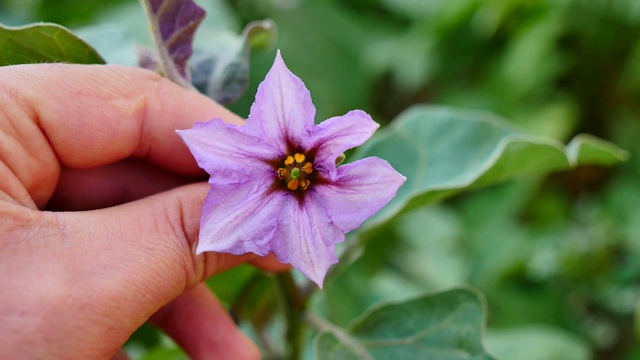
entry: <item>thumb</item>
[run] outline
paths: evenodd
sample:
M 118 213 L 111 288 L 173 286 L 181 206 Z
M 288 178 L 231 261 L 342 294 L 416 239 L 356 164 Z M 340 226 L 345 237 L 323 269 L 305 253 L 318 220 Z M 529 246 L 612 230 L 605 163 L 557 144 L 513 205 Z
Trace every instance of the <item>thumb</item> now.
M 5 244 L 0 263 L 0 272 L 11 271 L 22 275 L 9 279 L 6 292 L 0 292 L 0 299 L 7 304 L 0 314 L 10 314 L 9 329 L 13 320 L 16 331 L 7 338 L 0 339 L 0 350 L 5 343 L 25 353 L 40 351 L 35 342 L 46 338 L 48 355 L 33 353 L 34 357 L 52 357 L 90 358 L 111 357 L 128 337 L 162 307 L 207 277 L 246 261 L 265 269 L 275 270 L 284 268 L 272 257 L 260 258 L 251 254 L 239 256 L 209 252 L 196 257 L 194 249 L 198 237 L 201 206 L 208 187 L 205 183 L 187 185 L 132 202 L 106 209 L 81 212 L 36 212 L 17 206 L 8 206 L 8 210 L 14 209 L 15 225 L 7 230 L 14 241 Z M 179 310 L 198 302 L 202 297 L 188 296 L 172 308 Z M 220 318 L 217 306 L 199 306 L 209 318 Z M 171 327 L 171 318 L 165 325 Z
M 93 323 L 103 323 L 113 330 L 111 339 L 115 345 L 121 345 L 133 331 L 141 325 L 154 313 L 167 303 L 206 278 L 243 262 L 252 260 L 257 257 L 251 254 L 238 256 L 228 254 L 208 253 L 196 256 L 194 250 L 199 229 L 200 211 L 208 186 L 202 183 L 188 185 L 133 202 L 106 209 L 83 212 L 61 212 L 48 214 L 56 217 L 63 243 L 73 246 L 64 246 L 69 250 L 57 261 L 72 264 L 65 270 L 71 278 L 68 285 L 80 291 L 72 292 L 67 309 L 98 309 L 85 319 Z M 104 339 L 105 335 L 100 326 L 78 326 L 87 338 Z
M 86 256 L 83 261 L 87 272 L 121 286 L 120 292 L 141 293 L 140 298 L 150 301 L 160 307 L 184 291 L 212 275 L 253 259 L 256 255 L 247 255 L 239 256 L 209 252 L 200 256 L 194 255 L 198 236 L 202 203 L 208 188 L 206 183 L 187 185 L 146 198 L 125 204 L 105 209 L 82 212 L 67 212 L 55 213 L 59 222 L 72 242 L 80 244 L 86 249 Z

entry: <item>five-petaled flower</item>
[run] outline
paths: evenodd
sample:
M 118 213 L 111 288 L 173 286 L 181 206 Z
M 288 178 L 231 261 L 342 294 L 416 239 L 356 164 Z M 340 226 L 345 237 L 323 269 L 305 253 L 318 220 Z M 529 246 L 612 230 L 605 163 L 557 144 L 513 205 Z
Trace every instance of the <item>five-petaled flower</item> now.
M 281 262 L 291 264 L 321 287 L 328 268 L 337 261 L 335 245 L 345 240 L 345 233 L 355 229 L 391 200 L 405 179 L 384 160 L 372 157 L 363 159 L 341 166 L 336 166 L 336 160 L 344 151 L 360 145 L 372 135 L 378 127 L 368 114 L 358 109 L 314 125 L 315 110 L 309 92 L 301 80 L 289 71 L 278 52 L 273 66 L 260 86 L 248 118 L 243 126 L 228 124 L 219 119 L 197 123 L 191 129 L 178 131 L 200 166 L 210 174 L 210 190 L 203 205 L 199 240 L 196 252 L 214 251 L 235 254 L 253 253 L 266 256 L 271 250 Z

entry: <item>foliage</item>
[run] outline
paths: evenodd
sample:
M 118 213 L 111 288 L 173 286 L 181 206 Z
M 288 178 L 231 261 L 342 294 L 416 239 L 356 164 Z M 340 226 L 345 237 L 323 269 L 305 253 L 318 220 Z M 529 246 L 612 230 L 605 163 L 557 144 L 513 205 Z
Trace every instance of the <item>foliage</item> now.
M 491 0 L 424 1 L 220 0 L 197 3 L 209 12 L 196 35 L 190 68 L 195 87 L 212 97 L 231 103 L 248 83 L 248 91 L 230 108 L 246 117 L 258 83 L 272 64 L 276 47 L 281 49 L 289 67 L 303 79 L 313 95 L 320 120 L 360 107 L 386 126 L 369 144 L 346 156 L 348 160 L 374 155 L 384 157 L 409 179 L 395 200 L 345 242 L 340 264 L 331 271 L 324 291 L 310 289 L 302 278 L 270 277 L 244 265 L 208 282 L 232 313 L 263 348 L 266 356 L 303 354 L 313 358 L 315 329 L 294 320 L 309 311 L 323 323 L 315 342 L 320 357 L 343 341 L 326 327 L 359 340 L 368 331 L 389 331 L 380 321 L 388 307 L 366 310 L 381 302 L 395 301 L 392 310 L 401 314 L 416 305 L 415 299 L 437 299 L 453 292 L 424 296 L 455 286 L 474 286 L 486 296 L 486 313 L 479 307 L 468 310 L 476 325 L 469 339 L 457 345 L 480 344 L 482 318 L 487 319 L 486 356 L 508 359 L 633 359 L 639 355 L 640 245 L 640 147 L 637 140 L 640 135 L 640 6 L 634 1 L 549 0 L 533 2 Z M 51 1 L 25 3 L 14 0 L 0 3 L 0 21 L 17 26 L 32 21 L 54 21 L 69 26 L 90 25 L 77 31 L 106 61 L 136 65 L 136 43 L 150 43 L 140 6 L 114 1 L 86 8 L 70 2 L 69 11 L 52 10 Z M 141 358 L 171 358 L 178 353 L 151 329 L 143 328 L 131 338 L 128 349 L 139 349 Z M 268 45 L 255 47 L 260 38 L 249 35 L 254 22 L 269 18 L 279 28 L 277 41 L 272 23 L 264 27 Z M 430 317 L 441 315 L 447 308 L 422 304 L 418 312 L 421 326 L 428 326 Z M 6 63 L 49 61 L 87 62 L 85 54 L 81 59 L 28 57 Z M 0 34 L 0 59 L 13 52 Z M 300 334 L 281 330 L 284 320 Z M 397 323 L 405 315 L 394 314 L 388 323 Z M 362 312 L 380 317 L 358 318 Z M 472 304 L 476 295 L 464 292 Z
M 379 212 L 373 222 L 379 219 L 389 219 L 396 213 L 423 206 L 451 195 L 463 189 L 475 188 L 504 181 L 513 177 L 563 170 L 583 164 L 608 164 L 626 160 L 627 153 L 613 145 L 584 135 L 576 136 L 566 147 L 554 140 L 546 137 L 533 135 L 510 128 L 505 121 L 490 114 L 446 108 L 414 106 L 397 117 L 388 129 L 360 148 L 359 156 L 377 156 L 387 160 L 409 179 L 385 210 Z
M 20 27 L 5 27 L 0 24 L 0 59 L 0 66 L 4 65 L 30 63 L 55 62 L 64 62 L 86 64 L 103 64 L 104 60 L 96 52 L 93 48 L 61 26 L 54 24 L 39 24 Z
M 483 305 L 479 296 L 468 290 L 456 289 L 434 295 L 428 295 L 396 304 L 386 304 L 372 309 L 354 322 L 346 331 L 332 326 L 327 326 L 322 323 L 318 324 L 321 330 L 315 341 L 316 352 L 319 359 L 391 359 L 414 358 L 454 360 L 458 359 L 491 360 L 485 352 L 480 340 L 484 324 L 482 313 Z

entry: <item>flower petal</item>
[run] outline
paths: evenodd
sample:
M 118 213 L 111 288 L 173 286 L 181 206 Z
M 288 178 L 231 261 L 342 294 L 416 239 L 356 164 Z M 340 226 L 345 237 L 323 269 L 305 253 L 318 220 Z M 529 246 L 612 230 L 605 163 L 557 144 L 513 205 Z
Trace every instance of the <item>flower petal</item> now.
M 338 262 L 335 252 L 335 244 L 344 241 L 344 235 L 331 221 L 323 209 L 317 203 L 314 193 L 308 193 L 303 203 L 292 196 L 288 197 L 278 219 L 278 225 L 272 245 L 272 249 L 281 262 L 291 264 L 322 288 L 323 280 L 329 267 L 333 264 Z
M 280 155 L 258 138 L 245 134 L 240 126 L 224 123 L 220 118 L 204 122 L 198 122 L 190 129 L 176 131 L 182 138 L 195 158 L 199 166 L 213 176 L 236 179 L 238 181 L 246 181 L 246 175 L 256 171 L 261 172 L 269 171 L 270 166 L 267 162 Z
M 256 99 L 251 108 L 249 117 L 246 122 L 247 133 L 263 139 L 270 145 L 279 150 L 282 155 L 288 152 L 288 142 L 297 147 L 302 147 L 307 136 L 307 128 L 314 126 L 315 108 L 312 103 L 309 91 L 298 77 L 291 73 L 283 61 L 278 50 L 274 64 L 264 80 L 260 85 L 256 95 Z
M 269 244 L 274 235 L 276 228 L 276 221 L 283 206 L 286 194 L 278 191 L 272 191 L 269 185 L 260 180 L 253 180 L 243 184 L 212 184 L 208 195 L 204 203 L 202 211 L 199 241 L 196 252 L 198 254 L 207 251 L 225 252 L 238 255 L 250 252 L 263 256 L 268 254 L 271 250 Z
M 366 113 L 359 110 L 354 110 L 342 116 L 331 118 L 319 124 L 312 129 L 309 143 L 311 148 L 317 148 L 315 166 L 321 168 L 330 173 L 335 169 L 335 161 L 338 156 L 347 150 L 363 144 L 376 130 L 380 126 Z
M 336 175 L 331 184 L 325 184 L 314 187 L 319 202 L 326 210 L 332 221 L 345 233 L 358 227 L 367 219 L 372 216 L 395 196 L 398 189 L 404 182 L 406 178 L 397 172 L 384 160 L 374 157 L 369 157 L 337 168 Z

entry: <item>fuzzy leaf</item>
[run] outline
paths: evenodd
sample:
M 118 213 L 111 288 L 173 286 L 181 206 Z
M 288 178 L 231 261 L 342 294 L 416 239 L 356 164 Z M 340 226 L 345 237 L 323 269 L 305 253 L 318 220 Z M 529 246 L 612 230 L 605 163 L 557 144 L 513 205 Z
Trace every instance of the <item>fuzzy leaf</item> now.
M 84 64 L 101 64 L 105 62 L 94 49 L 67 29 L 57 24 L 35 24 L 18 27 L 7 27 L 0 24 L 0 66 L 35 63 L 49 63 L 58 62 Z
M 317 358 L 322 360 L 339 359 L 385 359 L 486 360 L 493 359 L 485 352 L 481 339 L 484 329 L 484 303 L 475 291 L 464 289 L 453 289 L 445 292 L 424 296 L 408 301 L 380 306 L 366 313 L 346 329 L 326 329 L 318 333 L 315 340 L 315 350 Z
M 360 149 L 356 157 L 378 156 L 388 161 L 394 168 L 407 177 L 407 181 L 399 190 L 396 197 L 373 218 L 364 224 L 364 228 L 379 224 L 403 211 L 422 206 L 467 189 L 490 185 L 519 176 L 541 174 L 568 169 L 583 164 L 609 165 L 625 160 L 628 153 L 612 143 L 586 135 L 579 135 L 566 146 L 551 138 L 528 134 L 511 127 L 507 122 L 497 116 L 485 112 L 469 111 L 443 107 L 417 106 L 402 113 L 390 127 L 381 131 Z
M 193 52 L 193 41 L 195 32 L 205 16 L 205 11 L 190 0 L 141 0 L 148 18 L 150 30 L 160 58 L 164 74 L 173 81 L 185 87 L 191 87 L 190 76 L 188 68 L 188 61 Z
M 193 85 L 201 92 L 223 104 L 228 104 L 234 102 L 243 94 L 247 87 L 249 79 L 250 48 L 265 48 L 274 42 L 276 31 L 276 26 L 271 20 L 248 23 L 241 36 L 228 31 L 218 30 L 212 30 L 212 36 L 205 42 L 200 42 L 190 64 Z

